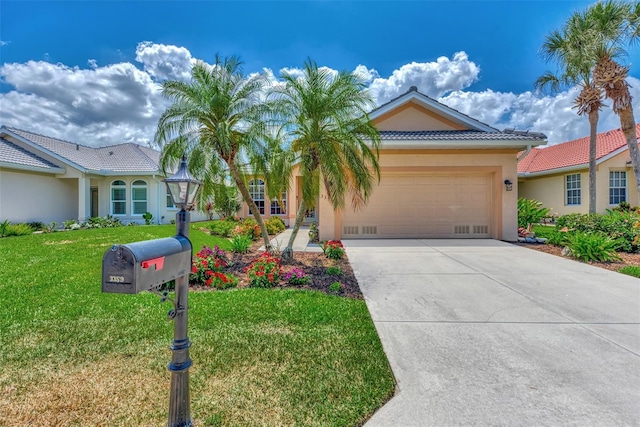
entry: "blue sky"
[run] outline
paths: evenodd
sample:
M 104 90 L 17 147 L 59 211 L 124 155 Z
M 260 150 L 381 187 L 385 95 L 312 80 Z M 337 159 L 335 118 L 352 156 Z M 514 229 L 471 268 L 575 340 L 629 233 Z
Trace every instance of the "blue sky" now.
M 553 143 L 586 135 L 588 127 L 585 119 L 570 116 L 571 91 L 553 96 L 532 93 L 534 80 L 550 67 L 537 53 L 547 33 L 560 26 L 573 11 L 587 7 L 591 1 L 240 1 L 145 1 L 139 2 L 111 1 L 43 2 L 2 0 L 0 7 L 0 103 L 0 123 L 92 145 L 126 142 L 149 143 L 158 112 L 147 104 L 156 102 L 153 86 L 163 79 L 178 76 L 161 70 L 183 69 L 195 58 L 211 62 L 216 54 L 241 56 L 247 73 L 270 69 L 276 76 L 282 68 L 299 68 L 307 57 L 329 68 L 353 71 L 359 66 L 368 73 L 380 103 L 416 84 L 420 91 L 498 128 L 514 127 L 545 132 Z M 124 119 L 111 113 L 120 108 L 133 108 L 138 100 L 140 121 Z M 640 55 L 636 47 L 624 61 L 632 64 L 631 75 L 637 78 Z M 600 129 L 618 127 L 615 117 L 606 113 Z M 19 111 L 7 112 L 7 106 L 19 103 Z M 130 85 L 121 84 L 122 74 L 130 76 Z M 56 108 L 62 117 L 45 108 Z M 115 84 L 121 90 L 110 93 Z M 129 129 L 109 129 L 110 125 Z

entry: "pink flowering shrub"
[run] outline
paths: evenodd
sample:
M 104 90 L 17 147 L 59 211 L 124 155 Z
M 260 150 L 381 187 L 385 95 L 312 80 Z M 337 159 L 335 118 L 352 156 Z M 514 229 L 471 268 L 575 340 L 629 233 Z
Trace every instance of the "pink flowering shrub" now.
M 226 274 L 223 270 L 231 265 L 229 260 L 225 251 L 216 246 L 212 249 L 206 246 L 204 246 L 195 256 L 192 262 L 192 269 L 189 277 L 190 283 L 195 284 L 213 287 L 220 289 L 224 289 L 235 286 L 239 283 L 237 278 L 231 274 Z

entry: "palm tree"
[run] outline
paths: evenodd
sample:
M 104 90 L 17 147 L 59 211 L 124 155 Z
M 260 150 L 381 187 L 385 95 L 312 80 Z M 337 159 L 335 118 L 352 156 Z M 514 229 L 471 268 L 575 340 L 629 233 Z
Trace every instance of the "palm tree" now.
M 368 113 L 375 105 L 366 88 L 365 81 L 356 74 L 343 71 L 337 73 L 326 68 L 319 68 L 315 62 L 306 60 L 302 76 L 285 71 L 281 75 L 283 82 L 272 89 L 268 97 L 275 117 L 290 137 L 289 149 L 295 156 L 302 178 L 302 199 L 299 204 L 291 237 L 281 257 L 290 260 L 293 256 L 292 246 L 306 211 L 314 207 L 322 185 L 334 209 L 344 209 L 347 193 L 354 209 L 362 208 L 372 192 L 374 178 L 379 179 L 378 151 L 380 142 L 379 133 L 370 121 Z
M 583 13 L 576 13 L 565 24 L 561 31 L 555 30 L 547 36 L 541 50 L 542 56 L 548 61 L 555 61 L 560 69 L 559 75 L 548 72 L 536 80 L 535 85 L 538 89 L 549 87 L 552 92 L 557 92 L 566 87 L 578 86 L 581 90 L 578 96 L 574 101 L 574 107 L 579 115 L 587 114 L 590 126 L 589 165 L 589 213 L 596 213 L 596 172 L 597 126 L 599 118 L 599 112 L 603 105 L 602 98 L 602 90 L 594 84 L 590 73 L 596 61 L 587 56 L 583 48 L 583 34 L 589 23 Z
M 595 61 L 595 67 L 593 71 L 593 79 L 596 85 L 604 90 L 606 97 L 612 100 L 612 109 L 619 116 L 621 128 L 627 143 L 636 180 L 637 189 L 640 194 L 640 151 L 638 147 L 635 122 L 633 114 L 632 98 L 629 92 L 629 85 L 626 80 L 628 75 L 629 68 L 617 62 L 616 58 L 625 53 L 624 46 L 638 40 L 640 36 L 639 30 L 640 16 L 640 5 L 629 3 L 610 0 L 597 3 L 588 8 L 585 14 L 592 28 L 584 32 L 584 38 L 589 41 L 589 53 Z
M 199 60 L 192 68 L 191 82 L 167 81 L 162 84 L 162 94 L 174 103 L 160 116 L 155 138 L 162 148 L 161 163 L 164 171 L 185 153 L 189 153 L 189 168 L 204 181 L 202 199 L 212 196 L 215 184 L 221 182 L 230 174 L 261 230 L 266 249 L 271 250 L 270 240 L 264 222 L 257 206 L 250 194 L 244 179 L 243 167 L 255 153 L 263 149 L 263 123 L 261 119 L 261 109 L 260 96 L 265 86 L 266 78 L 259 74 L 247 79 L 243 76 L 239 59 L 235 57 L 223 58 L 217 57 L 212 67 Z

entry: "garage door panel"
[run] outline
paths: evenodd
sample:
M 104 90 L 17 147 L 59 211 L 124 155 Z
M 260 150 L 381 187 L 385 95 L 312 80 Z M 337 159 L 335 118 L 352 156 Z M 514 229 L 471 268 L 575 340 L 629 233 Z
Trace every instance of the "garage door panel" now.
M 343 236 L 351 238 L 410 237 L 441 238 L 486 238 L 490 236 L 491 204 L 491 176 L 487 174 L 440 174 L 406 175 L 383 175 L 380 185 L 375 189 L 367 206 L 359 212 L 345 211 L 342 218 Z

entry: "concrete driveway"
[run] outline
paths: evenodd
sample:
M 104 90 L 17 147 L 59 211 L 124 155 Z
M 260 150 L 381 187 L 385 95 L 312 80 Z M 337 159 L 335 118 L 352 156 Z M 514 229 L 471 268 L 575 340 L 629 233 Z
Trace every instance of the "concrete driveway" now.
M 398 383 L 397 394 L 367 422 L 366 426 L 438 426 L 461 425 L 552 426 L 563 425 L 588 426 L 640 426 L 640 280 L 574 261 L 494 240 L 344 240 L 344 245 Z

